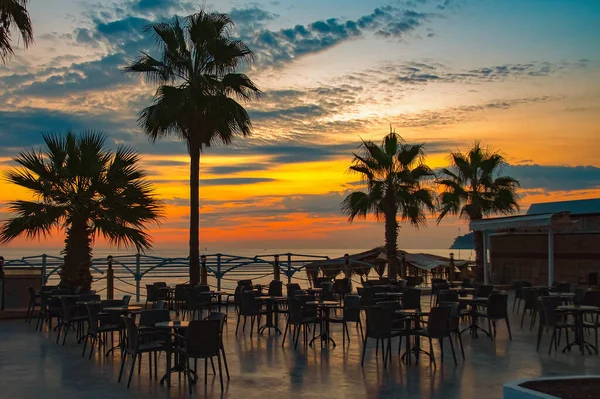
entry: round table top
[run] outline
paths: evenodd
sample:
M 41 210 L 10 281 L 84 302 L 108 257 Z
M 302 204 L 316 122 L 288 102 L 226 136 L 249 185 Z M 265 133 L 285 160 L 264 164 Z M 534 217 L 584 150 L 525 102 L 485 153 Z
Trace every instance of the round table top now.
M 558 310 L 575 311 L 600 311 L 600 307 L 595 306 L 583 305 L 563 305 L 557 307 Z
M 189 325 L 190 321 L 167 321 L 169 322 L 163 321 L 165 322 L 159 322 L 155 323 L 155 327 L 160 328 L 187 328 Z
M 399 309 L 394 312 L 398 314 L 413 315 L 427 315 L 431 312 L 417 309 Z
M 380 296 L 395 296 L 399 297 L 403 296 L 403 293 L 401 292 L 377 292 L 379 293 L 375 293 L 375 295 Z
M 220 291 L 214 290 L 216 291 L 210 291 L 210 294 L 213 295 L 222 295 L 229 294 L 228 292 L 224 291 Z
M 56 298 L 79 298 L 80 295 L 78 294 L 59 294 L 57 295 L 51 295 L 51 297 Z
M 287 299 L 286 297 L 282 296 L 260 296 L 256 298 L 263 301 L 274 300 L 283 300 Z
M 477 297 L 469 296 L 467 297 L 459 297 L 459 302 L 479 302 L 483 303 L 488 301 L 488 298 L 484 297 Z
M 334 306 L 339 305 L 342 303 L 339 301 L 307 301 L 306 304 L 309 305 L 331 306 Z
M 323 291 L 323 288 L 315 287 L 316 288 L 311 288 L 307 289 L 307 291 L 311 291 L 318 292 Z
M 76 304 L 79 305 L 97 304 L 99 304 L 101 303 L 101 301 L 96 300 L 94 301 L 77 301 Z
M 549 296 L 554 296 L 561 297 L 559 296 L 570 297 L 575 297 L 575 293 L 565 293 L 555 292 L 551 292 L 550 291 Z
M 141 310 L 142 308 L 141 306 L 131 305 L 127 305 L 123 306 L 107 307 L 103 308 L 104 311 L 132 311 Z

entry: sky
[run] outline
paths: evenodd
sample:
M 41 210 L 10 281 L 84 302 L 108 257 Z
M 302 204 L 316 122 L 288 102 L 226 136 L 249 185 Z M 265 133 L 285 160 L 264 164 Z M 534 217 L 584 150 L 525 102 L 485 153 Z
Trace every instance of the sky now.
M 11 160 L 19 151 L 40 145 L 42 132 L 60 132 L 96 129 L 107 133 L 109 146 L 132 145 L 143 154 L 143 165 L 165 207 L 166 217 L 160 226 L 149 226 L 156 248 L 186 248 L 188 233 L 189 163 L 185 144 L 171 139 L 152 144 L 136 125 L 137 113 L 150 103 L 156 87 L 120 70 L 142 50 L 156 53 L 143 29 L 150 22 L 170 20 L 174 15 L 185 16 L 202 9 L 230 14 L 236 24 L 235 34 L 255 52 L 256 62 L 247 73 L 265 94 L 261 100 L 246 105 L 254 125 L 252 138 L 237 138 L 230 147 L 209 148 L 201 155 L 201 247 L 234 251 L 240 248 L 324 248 L 363 249 L 383 244 L 383 225 L 370 219 L 351 223 L 340 213 L 340 203 L 349 192 L 359 189 L 358 177 L 347 172 L 360 139 L 380 141 L 392 126 L 408 143 L 425 143 L 428 165 L 435 169 L 447 166 L 449 151 L 466 150 L 475 141 L 504 154 L 509 164 L 503 172 L 520 180 L 520 212 L 525 212 L 531 203 L 600 197 L 600 2 L 593 0 L 411 0 L 393 1 L 323 0 L 235 1 L 126 0 L 122 1 L 31 0 L 29 7 L 35 31 L 35 45 L 26 50 L 19 47 L 10 62 L 0 66 L 0 173 L 13 165 Z M 399 248 L 448 248 L 457 234 L 469 231 L 467 222 L 452 217 L 438 224 L 432 213 L 425 228 L 417 230 L 404 222 L 399 232 Z M 27 192 L 0 180 L 0 221 L 8 218 L 6 203 L 29 196 Z M 32 245 L 60 248 L 63 238 L 58 234 Z M 10 246 L 31 248 L 32 242 L 20 238 Z

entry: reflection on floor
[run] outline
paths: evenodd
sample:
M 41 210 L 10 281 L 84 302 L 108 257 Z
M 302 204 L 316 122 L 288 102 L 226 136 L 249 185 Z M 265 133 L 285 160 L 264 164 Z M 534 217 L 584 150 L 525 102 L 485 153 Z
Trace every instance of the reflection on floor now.
M 600 356 L 581 355 L 577 352 L 547 354 L 550 334 L 544 336 L 540 352 L 535 352 L 535 332 L 519 328 L 520 318 L 513 316 L 513 342 L 509 341 L 503 323 L 499 324 L 497 340 L 493 341 L 486 337 L 471 339 L 466 332 L 463 336 L 466 360 L 459 359 L 459 365 L 454 367 L 449 346 L 445 346 L 446 353 L 444 365 L 439 364 L 439 346 L 434 343 L 438 365 L 434 370 L 425 357 L 416 365 L 407 366 L 399 361 L 395 342 L 391 364 L 384 371 L 381 354 L 376 359 L 374 343 L 369 344 L 364 370 L 360 366 L 361 345 L 358 331 L 350 325 L 350 344 L 342 348 L 341 325 L 331 325 L 332 335 L 339 345 L 335 348 L 304 347 L 301 341 L 296 352 L 288 341 L 283 349 L 280 336 L 264 334 L 250 338 L 248 330 L 235 336 L 235 313 L 230 309 L 225 342 L 231 377 L 222 394 L 217 379 L 209 372 L 206 388 L 203 379 L 203 362 L 199 362 L 200 380 L 192 396 L 240 398 L 445 398 L 478 398 L 495 399 L 502 398 L 502 383 L 515 379 L 551 375 L 600 374 Z M 21 320 L 0 321 L 0 398 L 164 398 L 187 397 L 187 385 L 175 375 L 170 390 L 148 377 L 147 357 L 144 357 L 141 375 L 135 374 L 129 391 L 124 382 L 117 383 L 120 361 L 119 353 L 106 357 L 96 354 L 92 361 L 81 357 L 81 347 L 71 335 L 65 347 L 54 343 L 55 332 L 34 333 L 34 324 L 27 324 Z M 164 373 L 165 361 L 164 354 L 159 360 L 159 370 Z M 279 321 L 282 328 L 285 322 L 282 316 Z M 422 302 L 428 304 L 430 298 L 426 297 Z

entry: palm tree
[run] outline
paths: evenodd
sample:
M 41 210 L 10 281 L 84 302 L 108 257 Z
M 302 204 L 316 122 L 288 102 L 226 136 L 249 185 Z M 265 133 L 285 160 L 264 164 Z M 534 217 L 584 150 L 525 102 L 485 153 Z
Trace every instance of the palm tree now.
M 425 209 L 434 211 L 434 195 L 431 190 L 423 186 L 423 181 L 434 175 L 430 168 L 424 164 L 423 145 L 416 145 L 406 144 L 399 135 L 392 131 L 383 140 L 381 147 L 370 141 L 363 141 L 360 147 L 361 154 L 354 154 L 354 161 L 348 170 L 360 174 L 368 192 L 358 191 L 350 193 L 343 201 L 341 207 L 344 214 L 348 215 L 350 221 L 359 218 L 365 219 L 369 213 L 373 213 L 377 221 L 385 220 L 385 245 L 389 268 L 388 273 L 391 279 L 395 279 L 398 271 L 397 244 L 398 232 L 398 213 L 402 221 L 407 221 L 417 228 L 426 224 Z M 406 278 L 406 270 L 401 270 L 401 276 Z
M 443 191 L 439 198 L 440 205 L 438 223 L 447 215 L 458 215 L 471 221 L 479 220 L 494 213 L 511 214 L 519 210 L 517 190 L 520 182 L 508 176 L 499 176 L 503 168 L 507 164 L 504 158 L 496 151 L 481 148 L 480 142 L 476 142 L 472 148 L 466 153 L 460 152 L 450 153 L 451 163 L 450 169 L 446 168 L 442 169 L 437 183 Z M 483 259 L 483 234 L 480 230 L 473 233 L 476 255 L 476 264 L 481 267 Z
M 204 149 L 217 143 L 230 144 L 235 135 L 247 136 L 251 134 L 251 121 L 244 107 L 235 100 L 247 101 L 257 98 L 261 93 L 255 84 L 244 74 L 236 72 L 239 66 L 247 65 L 253 61 L 253 54 L 243 42 L 231 38 L 232 20 L 225 14 L 212 14 L 201 11 L 186 18 L 182 25 L 177 17 L 172 23 L 156 23 L 147 27 L 160 51 L 160 58 L 155 58 L 142 51 L 142 56 L 125 68 L 126 72 L 141 73 L 148 81 L 159 85 L 152 104 L 140 112 L 138 120 L 139 125 L 152 141 L 172 136 L 186 142 L 191 161 L 190 166 L 190 283 L 197 284 L 200 278 L 199 243 L 199 177 L 200 155 Z
M 21 166 L 10 170 L 5 174 L 8 181 L 30 190 L 36 200 L 18 200 L 9 203 L 9 211 L 17 215 L 0 226 L 0 242 L 6 243 L 21 235 L 30 238 L 47 236 L 59 229 L 65 230 L 64 264 L 61 273 L 62 284 L 68 287 L 80 286 L 89 290 L 92 280 L 90 270 L 92 251 L 91 245 L 98 236 L 102 236 L 114 245 L 135 248 L 142 251 L 151 247 L 151 240 L 144 226 L 149 222 L 157 222 L 161 214 L 160 206 L 154 197 L 152 187 L 144 178 L 144 172 L 138 167 L 139 155 L 133 148 L 121 146 L 114 153 L 104 147 L 105 135 L 95 132 L 86 132 L 77 136 L 70 132 L 65 135 L 53 134 L 42 135 L 47 148 L 42 151 L 30 150 L 22 152 L 12 160 Z
M 14 52 L 12 47 L 11 28 L 15 25 L 21 36 L 23 43 L 26 48 L 33 43 L 33 29 L 30 17 L 26 7 L 28 0 L 0 0 L 0 61 L 5 62 Z

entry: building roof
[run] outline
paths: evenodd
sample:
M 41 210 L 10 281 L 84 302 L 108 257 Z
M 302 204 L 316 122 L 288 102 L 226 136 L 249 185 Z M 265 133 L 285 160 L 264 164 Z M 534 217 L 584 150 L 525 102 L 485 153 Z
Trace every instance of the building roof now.
M 552 214 L 562 212 L 568 212 L 573 215 L 584 214 L 589 214 L 600 213 L 600 198 L 592 199 L 568 201 L 563 201 L 542 203 L 532 204 L 528 210 L 526 215 Z

